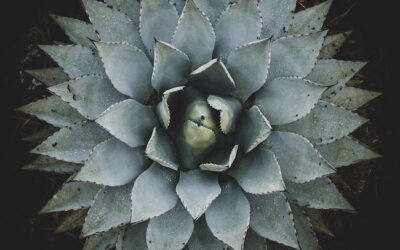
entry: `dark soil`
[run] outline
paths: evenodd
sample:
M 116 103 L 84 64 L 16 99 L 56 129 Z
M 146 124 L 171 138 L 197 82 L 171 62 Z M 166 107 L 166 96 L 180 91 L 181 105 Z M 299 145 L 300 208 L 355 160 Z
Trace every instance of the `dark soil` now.
M 8 249 L 22 249 L 65 250 L 80 249 L 82 245 L 78 232 L 55 234 L 54 230 L 62 215 L 58 214 L 46 215 L 37 215 L 38 211 L 55 192 L 66 177 L 42 173 L 19 170 L 34 157 L 27 152 L 35 145 L 20 140 L 39 129 L 44 123 L 12 111 L 17 107 L 46 95 L 43 87 L 32 84 L 32 79 L 21 71 L 25 69 L 38 68 L 52 65 L 50 61 L 34 46 L 38 44 L 50 44 L 54 41 L 67 42 L 67 38 L 51 20 L 47 13 L 50 13 L 86 19 L 78 0 L 15 0 L 2 7 L 3 12 L 1 23 L 4 27 L 1 40 L 7 43 L 2 48 L 1 56 L 5 63 L 1 69 L 1 85 L 7 89 L 2 92 L 2 98 L 6 103 L 6 117 L 2 119 L 2 124 L 6 123 L 5 136 L 6 147 L 2 149 L 6 162 L 2 161 L 1 201 L 0 226 L 8 232 L 0 234 L 6 241 L 1 242 L 4 247 L 8 240 L 12 245 Z M 388 82 L 384 82 L 384 62 L 380 28 L 381 23 L 377 23 L 375 1 L 335 0 L 326 24 L 332 33 L 353 29 L 353 33 L 341 52 L 338 58 L 367 61 L 370 63 L 355 77 L 364 80 L 363 88 L 384 93 L 385 94 L 358 111 L 371 121 L 355 132 L 355 136 L 384 156 L 384 158 L 348 167 L 340 171 L 340 177 L 337 182 L 343 193 L 355 207 L 358 213 L 352 214 L 341 212 L 325 212 L 325 218 L 336 237 L 318 235 L 323 249 L 338 250 L 384 249 L 384 234 L 390 213 L 395 212 L 388 202 L 394 182 L 394 148 L 388 148 L 399 134 L 392 124 L 384 121 L 384 111 L 385 99 L 388 104 L 393 95 L 386 90 Z M 298 9 L 320 2 L 317 0 L 299 0 Z

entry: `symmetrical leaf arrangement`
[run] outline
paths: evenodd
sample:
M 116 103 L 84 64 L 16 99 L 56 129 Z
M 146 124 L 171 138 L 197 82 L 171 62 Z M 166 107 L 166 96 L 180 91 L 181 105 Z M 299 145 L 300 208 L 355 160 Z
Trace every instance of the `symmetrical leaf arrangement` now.
M 309 216 L 319 219 L 316 209 L 332 209 L 353 210 L 352 206 L 343 198 L 328 176 L 341 167 L 379 156 L 348 135 L 367 120 L 352 112 L 380 94 L 351 87 L 345 85 L 366 63 L 336 60 L 332 58 L 349 33 L 330 35 L 321 28 L 332 1 L 328 0 L 316 6 L 295 13 L 296 0 L 241 0 L 233 2 L 226 0 L 107 0 L 103 3 L 95 0 L 81 0 L 92 24 L 65 17 L 53 16 L 75 45 L 46 45 L 41 47 L 60 67 L 27 71 L 48 86 L 52 96 L 24 106 L 19 109 L 61 129 L 31 151 L 40 155 L 28 168 L 61 173 L 72 173 L 71 177 L 40 212 L 73 211 L 57 230 L 62 231 L 82 226 L 82 236 L 87 238 L 84 249 L 193 249 L 266 249 L 266 239 L 296 249 L 318 249 L 318 243 Z M 304 213 L 305 208 L 313 214 Z

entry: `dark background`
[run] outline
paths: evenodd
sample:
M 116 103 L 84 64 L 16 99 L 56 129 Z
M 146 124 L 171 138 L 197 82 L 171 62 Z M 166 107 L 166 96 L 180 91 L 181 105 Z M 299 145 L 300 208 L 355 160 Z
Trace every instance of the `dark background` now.
M 38 121 L 14 112 L 13 109 L 43 96 L 45 92 L 41 87 L 32 88 L 31 79 L 20 70 L 49 66 L 50 60 L 43 60 L 43 54 L 35 52 L 35 44 L 50 44 L 54 40 L 67 42 L 66 37 L 50 19 L 48 13 L 81 18 L 85 17 L 78 0 L 13 0 L 1 4 L 1 59 L 2 63 L 0 76 L 2 107 L 6 109 L 1 116 L 4 147 L 1 149 L 2 157 L 0 180 L 0 227 L 6 232 L 0 234 L 1 244 L 9 249 L 40 249 L 47 250 L 80 249 L 82 244 L 77 236 L 77 232 L 57 234 L 53 232 L 62 215 L 58 214 L 48 215 L 36 215 L 39 210 L 58 188 L 65 177 L 42 173 L 19 170 L 33 158 L 28 152 L 34 145 L 20 140 L 35 131 L 41 125 Z M 397 149 L 395 143 L 399 138 L 399 130 L 396 123 L 388 120 L 394 116 L 394 101 L 396 94 L 393 88 L 394 81 L 388 75 L 391 69 L 384 59 L 387 51 L 382 13 L 381 2 L 369 0 L 335 0 L 326 25 L 333 32 L 352 30 L 354 31 L 338 58 L 370 61 L 357 77 L 364 80 L 363 88 L 385 93 L 358 112 L 372 121 L 355 132 L 355 136 L 365 143 L 375 148 L 384 158 L 348 167 L 340 171 L 342 177 L 336 180 L 343 193 L 357 209 L 358 214 L 348 214 L 341 212 L 326 212 L 325 217 L 336 238 L 318 235 L 323 249 L 399 249 L 389 245 L 396 236 L 389 225 L 394 225 L 395 214 L 399 212 L 392 201 L 398 199 L 394 182 L 399 162 L 395 157 Z M 318 1 L 307 0 L 299 2 L 306 6 Z

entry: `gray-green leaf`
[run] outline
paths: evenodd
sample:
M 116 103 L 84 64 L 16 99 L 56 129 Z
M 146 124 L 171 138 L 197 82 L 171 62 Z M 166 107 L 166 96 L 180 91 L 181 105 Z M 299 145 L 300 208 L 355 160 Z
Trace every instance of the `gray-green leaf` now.
M 134 23 L 138 25 L 139 24 L 140 8 L 140 1 L 134 0 L 105 0 L 106 5 L 110 5 L 115 9 L 124 13 L 128 15 L 128 16 L 133 22 Z
M 298 241 L 301 249 L 314 250 L 319 250 L 320 248 L 319 243 L 318 245 L 318 240 L 310 222 L 309 218 L 305 215 L 301 208 L 294 204 L 291 204 L 291 208 L 293 212 L 294 222 L 297 234 Z
M 346 40 L 351 33 L 351 31 L 347 31 L 347 32 L 340 33 L 328 36 L 326 38 L 323 44 L 319 55 L 319 59 L 329 59 L 335 56 Z
M 220 96 L 210 95 L 207 99 L 208 104 L 213 108 L 219 112 L 220 120 L 220 128 L 223 133 L 227 134 L 235 131 L 238 117 L 242 109 L 241 102 L 236 99 L 232 97 L 226 96 Z
M 171 122 L 171 116 L 170 103 L 175 96 L 176 98 L 176 94 L 184 89 L 184 87 L 175 87 L 164 92 L 162 96 L 162 100 L 156 105 L 155 110 L 160 122 L 166 130 L 169 126 Z
M 82 210 L 73 211 L 64 218 L 62 222 L 58 225 L 55 231 L 56 233 L 60 233 L 68 231 L 73 229 L 78 228 L 82 226 L 84 222 L 84 220 L 87 214 L 88 209 L 80 209 Z
M 194 1 L 199 7 L 208 17 L 213 25 L 223 11 L 228 7 L 229 1 L 230 0 L 219 0 L 217 1 L 213 0 L 194 0 Z
M 146 156 L 156 162 L 165 167 L 170 168 L 174 170 L 178 170 L 178 164 L 179 164 L 175 150 L 175 148 L 168 136 L 162 129 L 155 127 L 149 140 L 147 144 L 145 152 Z
M 49 68 L 44 68 L 40 69 L 26 70 L 25 72 L 46 85 L 47 87 L 52 86 L 69 80 L 68 76 L 61 68 L 57 67 L 53 67 Z
M 126 230 L 123 238 L 122 249 L 126 249 L 127 250 L 132 249 L 143 250 L 147 250 L 146 236 L 146 232 L 148 224 L 148 222 L 142 222 L 142 223 L 130 225 Z
M 122 229 L 116 228 L 103 233 L 101 233 L 88 237 L 83 247 L 83 250 L 101 250 L 99 249 L 105 250 L 109 250 L 113 248 L 111 247 L 114 247 Z
M 239 145 L 235 145 L 232 149 L 228 148 L 217 150 L 211 153 L 207 158 L 206 162 L 201 164 L 200 164 L 199 168 L 202 170 L 206 171 L 221 172 L 225 171 L 231 167 L 233 163 L 236 158 Z
M 216 238 L 215 237 L 210 230 L 206 222 L 205 217 L 201 217 L 198 221 L 195 222 L 195 225 L 194 230 L 190 239 L 188 243 L 189 249 L 192 250 L 218 249 L 220 250 L 225 249 L 225 244 Z
M 76 172 L 80 170 L 82 166 L 81 164 L 77 164 L 68 162 L 61 161 L 50 157 L 44 156 L 39 156 L 29 164 L 22 168 L 25 170 L 31 170 L 40 171 L 53 172 L 63 174 L 71 174 Z
M 249 229 L 246 235 L 244 246 L 243 250 L 267 250 L 266 243 L 265 239 L 260 236 L 251 229 Z

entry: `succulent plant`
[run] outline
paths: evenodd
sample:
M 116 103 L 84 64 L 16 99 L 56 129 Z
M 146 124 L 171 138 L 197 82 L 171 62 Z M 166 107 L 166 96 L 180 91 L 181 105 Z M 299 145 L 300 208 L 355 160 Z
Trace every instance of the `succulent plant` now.
M 19 109 L 60 129 L 31 151 L 39 156 L 26 168 L 61 173 L 70 173 L 71 177 L 42 209 L 42 213 L 72 211 L 57 230 L 62 231 L 82 226 L 82 236 L 87 238 L 84 249 L 183 249 L 266 249 L 266 239 L 296 249 L 318 249 L 318 244 L 314 230 L 324 231 L 317 209 L 353 210 L 329 178 L 338 168 L 380 156 L 348 135 L 367 121 L 353 111 L 380 94 L 347 86 L 348 82 L 366 63 L 332 59 L 350 32 L 328 35 L 322 28 L 332 0 L 295 13 L 296 0 L 240 0 L 236 2 L 204 0 L 107 0 L 103 3 L 95 0 L 81 0 L 91 23 L 65 17 L 52 16 L 75 45 L 44 45 L 40 46 L 60 67 L 27 71 L 48 86 L 51 96 L 24 106 Z

